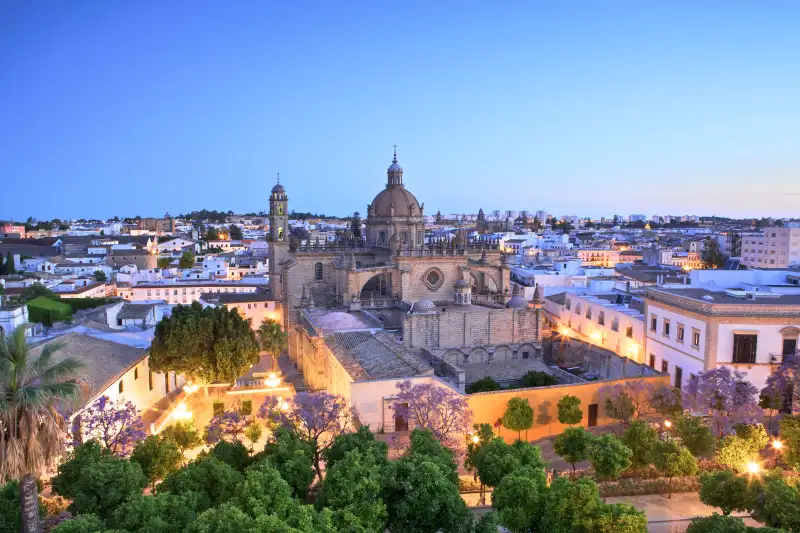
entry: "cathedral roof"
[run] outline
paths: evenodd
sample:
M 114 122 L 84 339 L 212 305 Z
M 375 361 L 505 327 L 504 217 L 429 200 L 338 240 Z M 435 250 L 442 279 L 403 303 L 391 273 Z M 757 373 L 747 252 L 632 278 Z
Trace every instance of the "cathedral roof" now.
M 375 197 L 372 203 L 376 217 L 387 217 L 391 216 L 391 207 L 394 206 L 394 216 L 400 217 L 417 216 L 420 214 L 420 206 L 415 196 L 401 185 L 389 185 Z

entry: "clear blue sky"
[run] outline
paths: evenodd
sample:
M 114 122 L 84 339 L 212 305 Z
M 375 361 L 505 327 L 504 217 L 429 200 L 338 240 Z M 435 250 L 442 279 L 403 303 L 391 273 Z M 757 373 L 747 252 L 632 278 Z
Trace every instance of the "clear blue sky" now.
M 293 209 L 339 214 L 362 211 L 382 187 L 395 143 L 407 183 L 430 214 L 497 209 L 546 209 L 554 214 L 604 215 L 636 213 L 799 216 L 800 195 L 800 1 L 641 1 L 412 2 L 188 1 L 4 1 L 0 13 L 0 218 L 151 216 L 207 208 L 242 212 L 266 209 L 269 191 L 280 171 Z

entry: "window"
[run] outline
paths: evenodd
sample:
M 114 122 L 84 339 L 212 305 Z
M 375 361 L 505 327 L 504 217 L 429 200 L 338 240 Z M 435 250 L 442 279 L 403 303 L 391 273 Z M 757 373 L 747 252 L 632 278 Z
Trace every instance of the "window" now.
M 318 281 L 322 281 L 323 279 L 323 266 L 321 262 L 317 262 L 315 265 L 315 280 Z
M 165 377 L 165 392 L 168 394 L 170 392 L 169 373 L 167 372 L 164 377 Z
M 567 310 L 571 310 L 571 301 L 570 299 L 566 299 L 566 308 Z
M 676 366 L 674 374 L 675 378 L 675 382 L 674 386 L 679 389 L 682 387 L 682 373 L 683 371 L 681 367 Z
M 627 326 L 626 327 L 626 337 L 631 338 L 633 337 L 633 327 L 629 325 Z
M 663 359 L 662 360 L 661 367 L 661 371 L 665 373 L 668 373 L 669 365 L 667 360 Z
M 650 324 L 650 330 L 654 332 L 657 331 L 657 316 L 655 315 L 651 315 Z
M 529 352 L 527 351 L 523 351 L 522 354 L 522 359 L 529 359 Z
M 122 394 L 124 391 L 124 384 L 123 380 L 120 380 L 119 384 L 118 382 L 118 390 L 119 394 Z
M 586 313 L 586 317 L 587 319 L 591 319 L 592 317 L 592 310 L 591 306 L 587 306 Z
M 604 316 L 604 312 L 602 311 L 601 310 L 598 314 L 598 324 L 602 326 L 605 322 Z
M 782 353 L 784 355 L 792 355 L 796 353 L 797 347 L 797 338 L 783 338 Z
M 134 380 L 138 380 L 138 367 L 135 367 L 134 370 Z
M 616 332 L 619 331 L 619 322 L 617 317 L 612 316 L 611 321 L 611 330 Z
M 149 370 L 148 375 L 149 389 L 151 392 L 154 388 L 153 372 Z
M 680 343 L 684 343 L 685 329 L 684 325 L 680 324 L 678 324 L 677 329 L 677 341 Z
M 693 328 L 692 333 L 692 346 L 696 348 L 699 348 L 700 342 L 700 331 L 696 329 Z
M 578 315 L 582 314 L 581 313 L 581 305 L 579 301 L 577 304 L 576 302 L 575 313 Z
M 651 368 L 655 368 L 656 360 L 656 356 L 653 354 L 649 354 L 649 365 Z
M 668 319 L 664 319 L 663 322 L 663 336 L 669 337 L 670 333 L 670 322 Z
M 749 364 L 755 363 L 756 355 L 757 335 L 753 334 L 734 334 L 733 357 L 733 363 L 746 364 L 751 363 Z

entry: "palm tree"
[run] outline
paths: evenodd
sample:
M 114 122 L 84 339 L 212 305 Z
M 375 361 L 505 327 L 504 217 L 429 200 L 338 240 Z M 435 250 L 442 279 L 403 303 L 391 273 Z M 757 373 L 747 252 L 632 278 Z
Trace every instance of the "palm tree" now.
M 61 346 L 57 343 L 49 343 L 42 350 L 38 358 L 31 355 L 25 337 L 25 328 L 19 327 L 7 337 L 0 335 L 0 484 L 8 479 L 20 480 L 20 493 L 22 528 L 23 533 L 39 533 L 40 527 L 39 520 L 37 478 L 64 451 L 66 423 L 55 407 L 77 400 L 80 396 L 81 388 L 74 375 L 82 365 L 74 359 L 66 358 L 57 362 L 53 361 L 53 355 Z
M 288 345 L 288 335 L 282 330 L 279 322 L 269 319 L 263 321 L 258 330 L 258 334 L 259 340 L 262 350 L 267 351 L 272 356 L 273 362 L 272 370 L 275 371 L 277 367 L 277 359 L 280 354 Z

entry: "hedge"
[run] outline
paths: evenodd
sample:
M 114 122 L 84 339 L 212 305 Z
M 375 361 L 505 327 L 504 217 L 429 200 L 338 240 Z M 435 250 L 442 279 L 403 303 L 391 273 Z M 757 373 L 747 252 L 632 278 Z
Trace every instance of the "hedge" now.
M 67 320 L 72 316 L 72 311 L 71 306 L 61 301 L 41 296 L 31 300 L 27 303 L 29 315 L 29 321 L 34 322 L 41 323 L 47 326 L 52 326 L 55 322 Z

